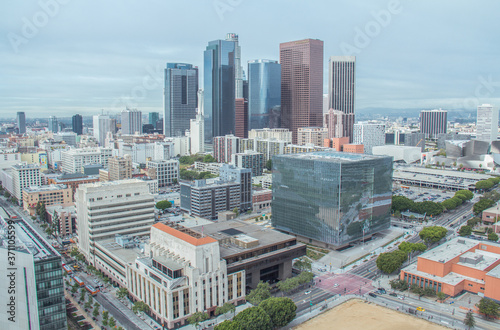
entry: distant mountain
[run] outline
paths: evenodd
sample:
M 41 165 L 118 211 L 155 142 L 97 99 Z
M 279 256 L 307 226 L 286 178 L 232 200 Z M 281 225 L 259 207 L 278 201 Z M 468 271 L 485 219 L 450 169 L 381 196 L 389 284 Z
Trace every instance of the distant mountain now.
M 392 120 L 396 119 L 400 117 L 409 118 L 419 118 L 420 111 L 424 109 L 418 108 L 395 109 L 381 108 L 363 108 L 356 110 L 356 121 L 361 120 L 373 120 L 385 118 Z M 448 121 L 471 122 L 475 122 L 477 110 L 451 109 L 443 109 L 448 111 Z

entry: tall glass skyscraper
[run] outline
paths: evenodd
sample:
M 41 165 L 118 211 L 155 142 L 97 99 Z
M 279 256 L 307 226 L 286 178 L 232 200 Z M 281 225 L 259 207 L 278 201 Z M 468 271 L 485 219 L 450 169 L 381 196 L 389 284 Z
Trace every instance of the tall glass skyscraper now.
M 235 98 L 244 98 L 243 86 L 244 84 L 244 77 L 243 69 L 241 63 L 241 46 L 239 46 L 239 38 L 237 34 L 233 33 L 227 33 L 226 37 L 226 41 L 230 41 L 234 42 L 235 46 L 234 58 L 235 78 Z
M 165 73 L 164 106 L 165 105 L 163 122 L 164 126 L 164 133 L 166 137 L 183 136 L 186 130 L 190 128 L 190 120 L 196 117 L 198 85 L 198 68 L 190 64 L 180 63 L 167 63 Z
M 82 123 L 82 116 L 78 114 L 77 114 L 72 117 L 72 131 L 76 133 L 77 135 L 81 135 L 82 133 L 83 126 Z
M 17 120 L 18 132 L 19 134 L 23 134 L 26 133 L 26 128 L 25 113 L 23 112 L 17 112 Z
M 339 152 L 324 152 L 279 155 L 273 156 L 273 180 L 272 225 L 280 230 L 307 238 L 311 243 L 316 242 L 326 243 L 332 247 L 343 246 L 353 241 L 390 227 L 390 213 L 392 193 L 392 157 L 384 156 L 372 156 Z
M 205 128 L 205 143 L 211 145 L 213 137 L 222 136 L 233 133 L 235 129 L 235 42 L 224 40 L 217 40 L 209 42 L 204 53 L 204 106 Z
M 48 120 L 48 130 L 54 133 L 57 133 L 58 131 L 58 122 L 57 117 L 53 116 L 50 116 Z
M 149 115 L 149 124 L 153 125 L 154 127 L 156 124 L 156 123 L 159 119 L 159 113 L 157 112 L 150 112 Z
M 281 65 L 276 61 L 261 59 L 248 61 L 248 88 L 249 97 L 248 102 L 249 124 L 249 129 L 278 128 L 281 126 L 280 116 L 281 104 Z

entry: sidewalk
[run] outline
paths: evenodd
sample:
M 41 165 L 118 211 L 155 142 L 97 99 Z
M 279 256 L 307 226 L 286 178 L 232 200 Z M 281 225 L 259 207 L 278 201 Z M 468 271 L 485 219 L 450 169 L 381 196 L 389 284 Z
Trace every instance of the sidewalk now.
M 127 303 L 129 307 L 128 307 L 111 293 L 112 292 L 101 292 L 102 296 L 104 296 L 108 301 L 110 303 L 121 312 L 133 323 L 138 327 L 144 330 L 150 330 L 154 327 L 148 325 L 145 320 L 140 317 L 131 310 L 132 304 L 127 301 L 127 299 L 125 303 Z M 154 324 L 159 326 L 156 323 Z
M 66 289 L 65 292 L 65 298 L 70 300 L 72 303 L 74 307 L 76 307 L 80 314 L 84 316 L 85 317 L 85 321 L 92 325 L 93 328 L 96 329 L 100 330 L 101 328 L 93 321 L 91 317 L 78 303 Z

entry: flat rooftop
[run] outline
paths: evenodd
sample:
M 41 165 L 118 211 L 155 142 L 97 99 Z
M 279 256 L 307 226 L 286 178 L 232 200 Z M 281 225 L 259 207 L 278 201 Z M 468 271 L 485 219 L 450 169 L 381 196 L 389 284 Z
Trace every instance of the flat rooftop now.
M 485 275 L 490 276 L 497 278 L 500 278 L 500 265 L 497 266 L 491 270 Z
M 139 257 L 143 257 L 143 251 L 137 246 L 131 248 L 127 248 L 123 247 L 116 242 L 115 238 L 111 238 L 109 239 L 99 240 L 94 243 L 98 248 L 106 250 L 110 252 L 109 254 L 116 258 L 120 259 L 124 264 L 131 264 Z
M 427 259 L 433 261 L 445 263 L 460 255 L 464 254 L 466 252 L 481 243 L 478 241 L 466 238 L 455 238 L 432 249 L 425 252 L 418 257 L 420 258 Z
M 430 168 L 411 166 L 398 166 L 394 172 L 398 171 L 401 172 L 406 172 L 414 174 L 422 174 L 442 178 L 463 179 L 467 179 L 472 180 L 475 182 L 492 178 L 492 176 L 484 174 L 465 172 L 449 170 L 434 169 Z
M 480 284 L 484 284 L 485 282 L 481 280 L 474 278 L 451 272 L 447 274 L 443 277 L 441 277 L 417 270 L 417 264 L 413 264 L 404 268 L 403 271 L 410 273 L 416 276 L 423 277 L 432 280 L 440 282 L 454 286 L 465 280 L 466 280 Z
M 275 157 L 284 158 L 302 159 L 323 161 L 335 163 L 350 163 L 359 161 L 368 160 L 388 158 L 392 159 L 392 157 L 386 156 L 382 156 L 372 155 L 353 153 L 349 153 L 333 151 L 333 149 L 329 149 L 324 151 L 318 152 L 303 153 L 295 154 L 275 155 Z
M 66 189 L 67 187 L 66 185 L 62 184 L 51 184 L 53 185 L 37 186 L 29 186 L 22 189 L 28 193 L 42 192 L 46 192 L 50 191 Z

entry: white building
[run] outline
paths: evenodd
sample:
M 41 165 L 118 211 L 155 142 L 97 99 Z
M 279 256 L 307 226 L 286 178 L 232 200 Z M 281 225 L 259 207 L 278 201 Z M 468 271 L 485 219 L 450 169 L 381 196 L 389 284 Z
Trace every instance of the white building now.
M 297 144 L 300 145 L 312 144 L 316 146 L 323 146 L 325 140 L 328 136 L 328 128 L 324 127 L 301 127 L 303 128 L 298 128 L 297 133 Z
M 96 140 L 98 141 L 99 145 L 104 146 L 107 132 L 111 132 L 114 133 L 115 131 L 115 121 L 110 118 L 109 116 L 101 115 L 94 115 L 93 118 L 93 134 Z
M 147 162 L 147 168 L 155 169 L 155 177 L 151 178 L 158 180 L 158 186 L 162 187 L 173 184 L 179 180 L 179 161 L 174 159 L 170 160 L 153 160 Z
M 204 118 L 202 114 L 197 114 L 195 119 L 190 119 L 190 143 L 191 147 L 190 154 L 203 153 L 205 149 L 204 140 Z
M 12 166 L 11 175 L 12 175 L 13 189 L 11 193 L 20 203 L 22 200 L 22 192 L 24 188 L 31 186 L 41 186 L 40 166 L 35 164 L 18 164 Z
M 53 136 L 55 142 L 59 142 L 64 141 L 67 145 L 75 147 L 77 143 L 77 134 L 73 132 L 59 132 Z
M 269 128 L 266 128 L 262 129 L 254 129 L 250 130 L 248 134 L 248 138 L 253 139 L 251 138 L 272 139 L 277 140 L 288 141 L 290 144 L 292 141 L 292 133 L 289 129 L 283 128 L 275 128 L 271 129 Z
M 476 135 L 476 139 L 479 140 L 490 142 L 497 140 L 498 132 L 499 108 L 488 104 L 484 104 L 477 107 L 477 114 Z
M 174 155 L 176 156 L 180 155 L 181 156 L 186 156 L 190 155 L 190 138 L 187 136 L 178 136 L 176 137 L 169 137 L 165 139 L 168 143 L 170 140 L 173 144 L 174 148 Z
M 364 144 L 364 153 L 368 154 L 372 154 L 372 147 L 385 145 L 385 124 L 366 122 L 359 122 L 354 125 L 354 131 L 353 144 Z
M 403 161 L 408 164 L 415 162 L 420 161 L 422 153 L 420 147 L 405 146 L 391 145 L 386 145 L 382 146 L 376 146 L 372 147 L 372 155 L 381 155 L 392 156 L 394 162 Z
M 101 164 L 105 169 L 108 165 L 108 158 L 113 157 L 113 150 L 110 148 L 106 148 L 98 147 L 96 148 L 79 148 L 67 150 L 62 152 L 62 171 L 70 173 L 82 172 L 82 166 L 90 164 Z
M 137 131 L 140 135 L 142 132 L 142 112 L 135 109 L 126 109 L 121 112 L 121 135 L 134 135 Z
M 146 182 L 136 179 L 82 184 L 76 189 L 75 204 L 77 209 L 78 245 L 79 249 L 93 266 L 97 264 L 99 258 L 103 258 L 95 247 L 95 242 L 116 237 L 115 234 L 141 236 L 149 234 L 149 229 L 154 221 L 154 199 Z

